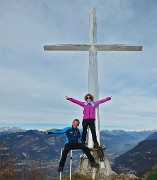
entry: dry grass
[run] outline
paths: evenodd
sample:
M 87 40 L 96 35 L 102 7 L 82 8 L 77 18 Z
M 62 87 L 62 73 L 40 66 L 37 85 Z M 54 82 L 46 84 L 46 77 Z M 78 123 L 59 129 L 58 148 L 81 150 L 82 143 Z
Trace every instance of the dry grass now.
M 100 178 L 99 177 L 95 180 L 136 180 L 139 178 L 133 178 L 128 175 L 124 175 L 120 174 L 122 175 L 113 174 L 113 175 L 108 176 L 110 177 L 106 177 Z M 72 176 L 72 180 L 94 180 L 88 177 L 83 175 L 73 174 Z M 66 177 L 62 177 L 62 180 L 69 180 L 69 176 L 64 176 Z M 59 176 L 58 178 L 49 179 L 52 180 L 59 180 Z
M 72 180 L 92 180 L 92 179 L 87 177 L 87 176 L 75 174 L 72 175 Z M 69 176 L 64 176 L 63 175 L 62 180 L 69 180 Z M 59 180 L 59 176 L 58 178 L 53 178 L 49 180 Z

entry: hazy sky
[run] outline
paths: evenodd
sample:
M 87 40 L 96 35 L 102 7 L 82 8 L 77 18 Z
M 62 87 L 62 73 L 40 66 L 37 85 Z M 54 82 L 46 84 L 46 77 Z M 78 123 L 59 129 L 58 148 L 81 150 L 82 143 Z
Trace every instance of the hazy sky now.
M 90 0 L 8 0 L 0 0 L 0 126 L 5 124 L 46 123 L 69 125 L 74 118 L 82 119 L 82 108 L 65 100 L 66 95 L 83 101 L 83 97 L 88 91 L 87 85 L 88 83 L 88 52 L 43 52 L 43 45 L 70 43 L 89 43 L 89 11 L 92 4 Z M 143 52 L 98 52 L 99 70 L 99 79 L 100 99 L 109 96 L 113 96 L 113 100 L 100 106 L 101 128 L 104 129 L 157 129 L 157 24 L 157 0 L 92 0 L 97 12 L 97 42 L 107 44 L 120 44 L 143 45 Z

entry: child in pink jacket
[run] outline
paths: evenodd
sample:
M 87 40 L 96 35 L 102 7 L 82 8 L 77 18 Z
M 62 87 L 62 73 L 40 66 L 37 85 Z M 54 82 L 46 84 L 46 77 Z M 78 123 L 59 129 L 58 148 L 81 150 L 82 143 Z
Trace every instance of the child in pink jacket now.
M 94 143 L 94 148 L 98 148 L 99 146 L 99 144 L 97 140 L 95 128 L 95 108 L 100 104 L 108 101 L 111 100 L 111 97 L 108 97 L 104 99 L 93 102 L 94 98 L 91 94 L 86 94 L 84 98 L 86 102 L 82 102 L 78 100 L 71 98 L 70 98 L 66 96 L 66 99 L 83 107 L 83 119 L 82 126 L 83 124 L 82 140 L 82 144 L 84 144 L 85 146 L 86 138 L 87 131 L 88 125 L 90 129 L 92 134 L 92 138 Z

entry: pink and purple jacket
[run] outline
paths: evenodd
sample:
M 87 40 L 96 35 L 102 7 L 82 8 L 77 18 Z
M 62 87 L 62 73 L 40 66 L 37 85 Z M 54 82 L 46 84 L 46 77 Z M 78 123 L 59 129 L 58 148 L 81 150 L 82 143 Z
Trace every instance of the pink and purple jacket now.
M 111 100 L 111 97 L 107 97 L 107 98 L 93 102 L 92 101 L 90 102 L 82 102 L 78 100 L 72 98 L 68 98 L 66 99 L 72 102 L 77 104 L 78 105 L 82 106 L 84 108 L 83 111 L 83 119 L 95 119 L 95 108 L 100 104 L 108 101 Z

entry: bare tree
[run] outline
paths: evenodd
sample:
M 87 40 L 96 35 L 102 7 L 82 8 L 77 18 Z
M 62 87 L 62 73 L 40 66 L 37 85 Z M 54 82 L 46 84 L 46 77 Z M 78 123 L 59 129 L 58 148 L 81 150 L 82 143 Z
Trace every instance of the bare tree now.
M 45 169 L 45 168 L 41 166 L 40 162 L 33 160 L 32 160 L 28 169 L 27 173 L 27 177 L 26 177 L 23 179 L 28 178 L 30 180 L 43 180 L 47 179 L 47 169 Z
M 14 165 L 15 161 L 15 157 L 14 157 L 10 154 L 9 149 L 4 146 L 1 143 L 0 146 L 0 179 L 5 180 L 11 180 L 15 179 L 16 174 L 15 171 Z

